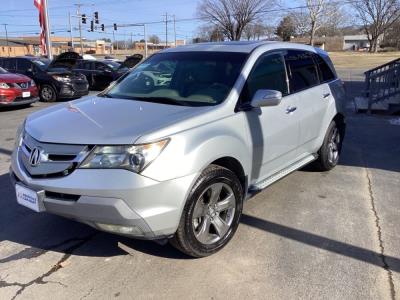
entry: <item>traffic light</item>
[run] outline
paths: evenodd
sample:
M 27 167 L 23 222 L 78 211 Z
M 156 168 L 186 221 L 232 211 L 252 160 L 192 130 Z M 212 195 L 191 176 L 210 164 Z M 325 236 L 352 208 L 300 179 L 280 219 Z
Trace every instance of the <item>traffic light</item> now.
M 90 31 L 92 31 L 93 33 L 94 29 L 94 21 L 92 20 L 90 24 Z
M 113 24 L 114 30 L 115 31 L 117 31 L 117 24 L 115 23 Z
M 95 24 L 99 24 L 99 15 L 97 11 L 95 12 L 94 13 L 94 18 Z
M 86 14 L 82 14 L 81 16 L 82 20 L 82 24 L 86 24 L 87 19 Z
M 105 25 L 103 24 L 101 24 L 101 30 L 104 31 L 105 31 Z

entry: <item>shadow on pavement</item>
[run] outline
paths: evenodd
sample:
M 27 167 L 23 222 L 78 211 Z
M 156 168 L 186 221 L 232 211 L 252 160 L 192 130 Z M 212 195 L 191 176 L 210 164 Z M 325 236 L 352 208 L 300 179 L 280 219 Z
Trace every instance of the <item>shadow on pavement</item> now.
M 264 220 L 250 215 L 243 214 L 241 220 L 242 223 L 255 228 L 280 236 L 312 246 L 331 252 L 356 259 L 376 266 L 383 267 L 379 253 L 363 248 L 355 246 L 307 232 Z M 400 272 L 400 259 L 394 257 L 386 256 L 386 261 L 390 267 L 391 271 Z

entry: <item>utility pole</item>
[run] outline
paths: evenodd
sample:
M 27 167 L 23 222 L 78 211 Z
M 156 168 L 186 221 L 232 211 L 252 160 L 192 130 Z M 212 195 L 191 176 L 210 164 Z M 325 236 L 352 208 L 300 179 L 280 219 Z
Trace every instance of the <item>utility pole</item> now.
M 112 50 L 112 54 L 116 53 L 115 52 L 114 50 L 115 40 L 115 31 L 113 28 L 113 37 Z
M 71 16 L 70 11 L 68 12 L 69 24 L 70 38 L 71 44 L 71 48 L 74 49 L 74 44 L 72 31 Z
M 177 47 L 177 43 L 176 32 L 176 18 L 174 14 L 173 17 L 173 21 L 174 37 L 174 46 Z
M 82 17 L 80 11 L 80 7 L 83 5 L 79 3 L 74 5 L 78 6 L 77 7 L 76 16 L 77 14 L 78 25 L 80 38 L 80 42 L 81 56 L 83 56 L 83 52 L 82 35 L 82 25 L 81 27 Z
M 49 18 L 48 11 L 48 5 L 47 0 L 44 0 L 44 5 L 45 23 L 46 29 L 45 33 L 46 39 L 47 57 L 50 59 L 52 59 L 53 58 L 52 51 L 51 34 Z
M 165 13 L 165 46 L 167 49 L 168 45 L 168 15 L 169 14 Z
M 143 24 L 144 32 L 145 49 L 145 58 L 147 58 L 148 54 L 147 38 L 146 29 L 146 24 Z
M 6 37 L 6 42 L 8 54 L 9 58 L 10 56 L 10 50 L 8 38 L 7 24 L 3 24 L 5 29 Z

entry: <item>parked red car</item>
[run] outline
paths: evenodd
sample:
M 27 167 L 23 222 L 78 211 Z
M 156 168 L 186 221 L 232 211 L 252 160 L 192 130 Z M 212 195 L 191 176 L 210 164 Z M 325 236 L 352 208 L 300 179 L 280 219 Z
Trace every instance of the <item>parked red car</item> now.
M 0 67 L 0 106 L 28 105 L 35 102 L 39 100 L 37 88 L 34 81 L 30 78 L 24 75 L 18 74 L 10 73 Z

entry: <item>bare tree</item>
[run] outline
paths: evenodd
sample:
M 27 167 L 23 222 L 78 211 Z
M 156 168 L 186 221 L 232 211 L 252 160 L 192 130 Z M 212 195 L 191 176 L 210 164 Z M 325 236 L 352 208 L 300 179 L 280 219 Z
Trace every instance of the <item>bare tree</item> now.
M 264 11 L 274 6 L 276 0 L 202 0 L 198 7 L 198 16 L 207 20 L 219 27 L 225 37 L 230 40 L 240 40 L 245 27 L 249 24 L 257 21 Z
M 262 22 L 258 22 L 253 24 L 252 23 L 247 25 L 244 29 L 243 31 L 244 35 L 247 40 L 261 40 L 259 39 L 266 35 L 266 26 L 261 23 Z
M 295 25 L 296 31 L 296 35 L 301 36 L 309 35 L 311 27 L 310 26 L 309 16 L 306 10 L 300 10 L 299 11 L 293 12 L 290 15 Z
M 151 43 L 155 44 L 159 44 L 160 42 L 160 38 L 156 35 L 152 35 L 148 37 L 148 41 Z
M 378 43 L 380 38 L 385 32 L 389 28 L 400 18 L 400 4 L 399 0 L 360 0 L 353 3 L 358 15 L 363 24 L 364 29 L 370 44 L 369 52 L 377 52 L 378 48 Z
M 306 0 L 306 3 L 309 14 L 310 26 L 310 45 L 314 47 L 314 42 L 316 31 L 320 28 L 321 24 L 320 20 L 325 8 L 325 1 L 327 0 Z
M 217 26 L 213 24 L 209 25 L 204 25 L 198 28 L 198 37 L 200 41 L 207 42 L 223 41 L 224 37 L 221 30 L 218 26 Z

